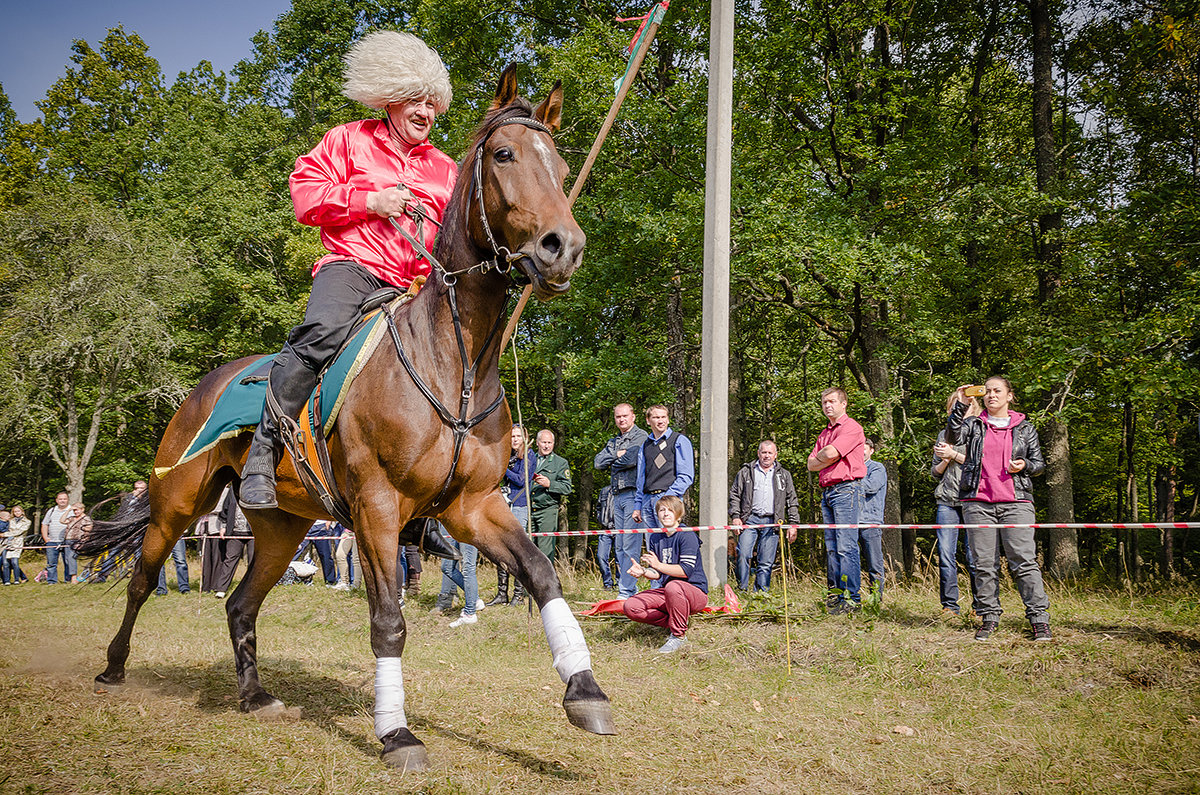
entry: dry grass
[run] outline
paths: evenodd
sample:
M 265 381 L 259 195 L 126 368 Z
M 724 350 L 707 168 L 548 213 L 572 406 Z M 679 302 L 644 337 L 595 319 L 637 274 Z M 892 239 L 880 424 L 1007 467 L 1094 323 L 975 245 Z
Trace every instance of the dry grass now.
M 1051 592 L 1056 640 L 1049 645 L 1028 642 L 1015 593 L 1002 595 L 1010 611 L 992 643 L 975 644 L 967 628 L 938 622 L 935 587 L 893 588 L 879 617 L 829 618 L 820 613 L 816 584 L 792 582 L 789 676 L 785 625 L 776 621 L 701 620 L 690 633 L 691 649 L 666 660 L 654 654 L 662 633 L 613 618 L 584 621 L 597 676 L 614 702 L 619 735 L 596 738 L 568 726 L 559 704 L 563 689 L 551 667 L 539 620 L 522 609 L 488 609 L 477 625 L 454 630 L 429 613 L 433 588 L 406 612 L 411 634 L 404 660 L 410 725 L 429 746 L 432 773 L 403 777 L 381 764 L 371 722 L 373 668 L 363 597 L 314 587 L 287 586 L 272 593 L 260 622 L 261 668 L 266 686 L 302 714 L 292 721 L 269 723 L 239 713 L 222 601 L 173 593 L 147 603 L 135 632 L 127 690 L 118 696 L 94 696 L 90 687 L 124 607 L 123 589 L 29 585 L 0 589 L 5 642 L 0 645 L 0 792 L 232 793 L 723 792 L 1179 792 L 1200 790 L 1200 599 L 1194 589 L 1130 595 L 1057 588 Z M 574 604 L 601 598 L 588 581 L 567 574 L 565 588 Z M 779 595 L 755 608 L 780 611 Z

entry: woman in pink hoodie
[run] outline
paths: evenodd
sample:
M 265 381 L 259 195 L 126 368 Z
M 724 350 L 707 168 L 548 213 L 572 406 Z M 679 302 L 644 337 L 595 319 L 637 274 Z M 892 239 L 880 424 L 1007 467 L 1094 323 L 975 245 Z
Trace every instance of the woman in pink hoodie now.
M 1032 496 L 1032 475 L 1040 474 L 1045 467 L 1037 432 L 1022 413 L 1010 409 L 1016 398 L 1008 378 L 994 376 L 985 381 L 984 412 L 980 417 L 967 417 L 967 385 L 958 388 L 955 404 L 947 417 L 946 438 L 950 444 L 965 446 L 959 488 L 965 524 L 991 526 L 968 529 L 968 537 L 977 565 L 977 590 L 974 596 L 974 610 L 983 619 L 974 639 L 985 642 L 997 628 L 1002 611 L 999 600 L 999 556 L 1002 543 L 1011 575 L 1024 603 L 1035 641 L 1051 641 L 1047 598 L 1037 557 L 1033 525 L 1036 519 Z

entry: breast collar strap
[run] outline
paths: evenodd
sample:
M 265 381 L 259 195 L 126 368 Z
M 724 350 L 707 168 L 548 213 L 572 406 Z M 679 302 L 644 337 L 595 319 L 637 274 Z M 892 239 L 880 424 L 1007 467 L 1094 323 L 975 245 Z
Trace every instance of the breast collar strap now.
M 451 429 L 454 441 L 452 463 L 439 494 L 430 507 L 430 511 L 441 508 L 455 476 L 466 436 L 470 430 L 499 408 L 505 397 L 503 386 L 491 404 L 475 416 L 467 418 L 479 366 L 503 325 L 507 312 L 500 312 L 473 363 L 466 349 L 456 294 L 458 277 L 477 269 L 482 275 L 492 270 L 507 274 L 511 282 L 516 280 L 512 275 L 512 264 L 527 255 L 513 252 L 497 243 L 489 223 L 483 198 L 482 162 L 484 148 L 492 133 L 504 125 L 517 124 L 551 135 L 549 128 L 533 118 L 517 117 L 501 121 L 476 145 L 469 201 L 476 205 L 482 227 L 495 257 L 459 271 L 447 271 L 420 242 L 424 219 L 436 223 L 419 203 L 407 212 L 416 225 L 417 237 L 412 236 L 393 218 L 388 219 L 420 256 L 426 258 L 434 269 L 440 272 L 445 284 L 462 365 L 462 375 L 459 410 L 457 417 L 445 406 L 415 369 L 403 346 L 391 306 L 386 311 L 386 323 L 401 362 L 417 387 L 430 403 L 444 424 Z

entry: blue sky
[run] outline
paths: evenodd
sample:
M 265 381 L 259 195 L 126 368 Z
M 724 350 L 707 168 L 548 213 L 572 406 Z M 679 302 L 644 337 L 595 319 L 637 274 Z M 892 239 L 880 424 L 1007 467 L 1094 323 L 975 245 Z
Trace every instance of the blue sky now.
M 158 60 L 168 86 L 180 71 L 188 71 L 202 60 L 210 60 L 218 71 L 228 72 L 235 63 L 251 54 L 250 38 L 261 29 L 271 29 L 276 18 L 291 8 L 290 0 L 65 0 L 0 0 L 0 82 L 19 118 L 27 123 L 41 117 L 34 103 L 42 98 L 55 80 L 64 75 L 70 62 L 72 41 L 83 38 L 96 48 L 111 28 L 122 24 L 127 32 L 137 32 L 148 44 L 150 55 Z

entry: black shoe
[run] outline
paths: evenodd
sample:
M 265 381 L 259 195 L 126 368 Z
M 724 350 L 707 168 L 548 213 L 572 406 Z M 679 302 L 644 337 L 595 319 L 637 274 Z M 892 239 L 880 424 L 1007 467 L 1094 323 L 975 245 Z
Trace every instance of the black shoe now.
M 415 544 L 422 553 L 455 561 L 461 560 L 461 555 L 458 549 L 446 541 L 438 529 L 437 521 L 422 517 L 410 520 L 401 531 L 399 538 L 400 543 L 404 545 Z
M 507 603 L 511 606 L 521 605 L 525 603 L 525 591 L 522 585 L 517 581 L 514 588 L 512 599 Z
M 277 508 L 275 476 L 262 473 L 253 473 L 245 476 L 238 490 L 238 504 L 244 510 L 264 510 Z
M 974 637 L 975 640 L 980 642 L 988 640 L 992 633 L 998 629 L 998 621 L 992 620 L 984 620 L 981 625 L 977 630 Z
M 1035 641 L 1051 641 L 1053 636 L 1048 623 L 1039 623 L 1031 623 L 1032 631 L 1032 639 Z

